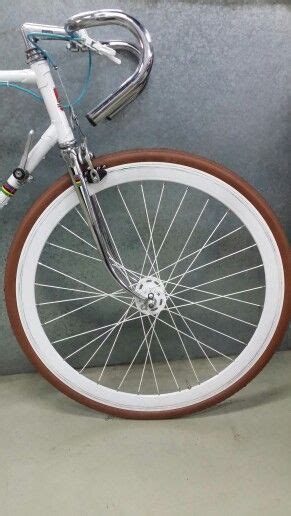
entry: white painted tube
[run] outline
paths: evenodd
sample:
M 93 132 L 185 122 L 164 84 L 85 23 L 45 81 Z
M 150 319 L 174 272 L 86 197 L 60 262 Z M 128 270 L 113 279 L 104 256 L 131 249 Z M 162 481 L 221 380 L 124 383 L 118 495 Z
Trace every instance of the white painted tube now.
M 0 82 L 9 82 L 27 84 L 36 84 L 36 77 L 34 71 L 30 69 L 25 69 L 21 70 L 1 70 L 0 73 Z

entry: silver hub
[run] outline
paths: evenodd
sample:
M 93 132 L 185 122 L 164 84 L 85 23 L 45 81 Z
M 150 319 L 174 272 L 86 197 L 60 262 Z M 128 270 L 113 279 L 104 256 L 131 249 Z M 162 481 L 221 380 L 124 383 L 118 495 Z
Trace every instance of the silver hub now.
M 158 315 L 164 308 L 166 304 L 166 292 L 163 285 L 162 281 L 153 277 L 150 276 L 141 278 L 137 284 L 136 289 L 142 295 L 147 299 L 143 300 L 136 298 L 135 301 L 136 307 L 143 313 L 147 315 Z

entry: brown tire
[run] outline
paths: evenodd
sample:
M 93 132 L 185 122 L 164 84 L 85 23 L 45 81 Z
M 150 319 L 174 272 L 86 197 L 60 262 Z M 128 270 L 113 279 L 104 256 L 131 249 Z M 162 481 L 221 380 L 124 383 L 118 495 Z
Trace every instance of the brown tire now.
M 280 343 L 287 327 L 290 316 L 290 288 L 285 288 L 285 296 L 280 319 L 276 330 L 267 348 L 252 368 L 234 384 L 217 395 L 203 402 L 174 410 L 146 412 L 119 409 L 98 403 L 79 394 L 60 381 L 43 363 L 34 351 L 25 334 L 19 316 L 16 298 L 16 278 L 18 263 L 21 251 L 31 228 L 42 212 L 51 202 L 71 185 L 69 176 L 65 175 L 57 181 L 35 202 L 22 221 L 14 237 L 8 256 L 5 277 L 5 296 L 9 318 L 16 337 L 24 352 L 40 373 L 54 386 L 69 397 L 94 409 L 122 417 L 140 419 L 158 419 L 176 417 L 204 409 L 224 400 L 242 388 L 257 375 L 270 359 Z M 130 150 L 96 158 L 95 164 L 104 164 L 108 167 L 136 162 L 153 161 L 175 163 L 185 165 L 208 173 L 219 178 L 233 187 L 252 203 L 264 218 L 272 232 L 279 249 L 285 274 L 285 285 L 290 285 L 289 250 L 286 238 L 278 220 L 265 201 L 249 184 L 224 167 L 201 157 L 178 151 L 162 149 L 152 150 Z

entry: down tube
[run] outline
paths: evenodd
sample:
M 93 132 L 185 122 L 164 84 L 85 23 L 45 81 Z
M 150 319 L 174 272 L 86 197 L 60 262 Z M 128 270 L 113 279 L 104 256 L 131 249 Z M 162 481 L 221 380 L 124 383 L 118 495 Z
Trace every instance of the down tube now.
M 55 128 L 54 124 L 51 124 L 41 137 L 39 141 L 36 144 L 31 150 L 28 157 L 25 169 L 30 173 L 35 169 L 40 162 L 45 157 L 48 152 L 58 141 L 56 128 Z

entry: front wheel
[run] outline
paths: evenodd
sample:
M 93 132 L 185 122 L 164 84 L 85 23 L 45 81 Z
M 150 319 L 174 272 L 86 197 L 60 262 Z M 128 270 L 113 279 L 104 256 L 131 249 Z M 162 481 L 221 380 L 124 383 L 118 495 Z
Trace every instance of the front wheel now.
M 225 168 L 206 159 L 171 150 L 137 150 L 101 157 L 96 162 L 107 165 L 108 175 L 100 183 L 90 186 L 91 194 L 96 196 L 122 268 L 133 280 L 136 288 L 155 297 L 150 309 L 120 288 L 111 277 L 101 260 L 78 202 L 77 196 L 67 175 L 56 182 L 31 208 L 17 231 L 8 258 L 5 281 L 6 302 L 12 327 L 24 351 L 42 374 L 60 390 L 72 398 L 98 410 L 130 418 L 160 418 L 177 416 L 206 408 L 235 393 L 254 377 L 268 361 L 279 344 L 288 321 L 287 291 L 288 279 L 288 246 L 279 223 L 263 199 L 246 183 Z

